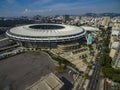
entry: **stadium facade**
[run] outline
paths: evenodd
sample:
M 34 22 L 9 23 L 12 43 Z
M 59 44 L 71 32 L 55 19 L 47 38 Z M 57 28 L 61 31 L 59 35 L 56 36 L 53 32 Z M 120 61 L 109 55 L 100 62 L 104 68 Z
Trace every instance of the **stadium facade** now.
M 86 31 L 83 28 L 69 25 L 57 24 L 30 24 L 28 25 L 27 25 L 15 27 L 7 31 L 6 34 L 9 38 L 14 40 L 18 42 L 21 45 L 25 47 L 32 48 L 52 48 L 57 47 L 58 44 L 64 44 L 77 42 L 81 43 L 85 41 L 83 40 L 87 40 L 85 38 Z

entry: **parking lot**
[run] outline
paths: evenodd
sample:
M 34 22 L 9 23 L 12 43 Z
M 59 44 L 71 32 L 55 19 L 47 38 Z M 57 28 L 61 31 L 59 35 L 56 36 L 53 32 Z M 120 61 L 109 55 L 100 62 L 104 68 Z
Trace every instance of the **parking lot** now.
M 24 53 L 17 55 L 16 56 L 1 60 L 0 63 L 0 90 L 4 90 L 2 89 L 8 86 L 12 86 L 14 89 L 15 90 L 24 90 L 22 89 L 30 85 L 38 80 L 43 76 L 44 76 L 49 73 L 55 71 L 55 67 L 53 63 L 48 56 L 41 52 L 27 52 L 25 53 Z

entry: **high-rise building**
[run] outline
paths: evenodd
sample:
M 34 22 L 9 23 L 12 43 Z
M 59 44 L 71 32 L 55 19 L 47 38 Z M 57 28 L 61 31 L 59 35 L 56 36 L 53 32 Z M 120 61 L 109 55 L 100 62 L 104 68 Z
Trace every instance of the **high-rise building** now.
M 112 30 L 116 30 L 120 31 L 120 21 L 118 22 L 114 22 L 112 28 Z
M 80 16 L 76 16 L 74 20 L 74 22 L 80 22 L 81 18 Z
M 63 17 L 63 21 L 65 24 L 68 20 L 69 22 L 69 15 L 64 15 Z
M 92 33 L 90 33 L 88 34 L 87 43 L 88 45 L 92 44 Z
M 105 28 L 109 26 L 110 21 L 110 17 L 107 16 L 103 18 L 102 24 Z

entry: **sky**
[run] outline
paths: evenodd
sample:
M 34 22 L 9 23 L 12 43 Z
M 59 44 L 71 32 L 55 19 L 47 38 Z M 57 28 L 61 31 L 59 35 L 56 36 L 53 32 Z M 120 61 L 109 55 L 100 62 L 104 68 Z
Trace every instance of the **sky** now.
M 45 16 L 52 15 L 63 15 L 67 14 L 74 15 L 81 15 L 87 13 L 120 13 L 120 0 L 0 0 L 0 17 L 5 16 L 5 17 L 10 16 L 25 16 L 42 15 L 47 15 Z

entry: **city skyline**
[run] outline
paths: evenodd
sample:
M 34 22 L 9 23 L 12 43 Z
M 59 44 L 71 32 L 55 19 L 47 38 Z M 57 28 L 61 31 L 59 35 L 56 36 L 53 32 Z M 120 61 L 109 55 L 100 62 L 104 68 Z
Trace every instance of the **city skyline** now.
M 77 14 L 78 15 L 91 12 L 92 13 L 105 13 L 105 12 L 109 13 L 113 12 L 111 13 L 120 13 L 119 8 L 120 8 L 119 4 L 120 6 L 120 1 L 118 0 L 91 0 L 93 1 L 87 0 L 0 0 L 0 16 L 27 16 L 38 15 L 36 14 L 41 15 L 58 15 L 69 14 L 73 15 Z
M 58 0 L 0 0 L 0 90 L 53 90 L 115 90 L 120 90 L 120 28 L 120 0 Z

